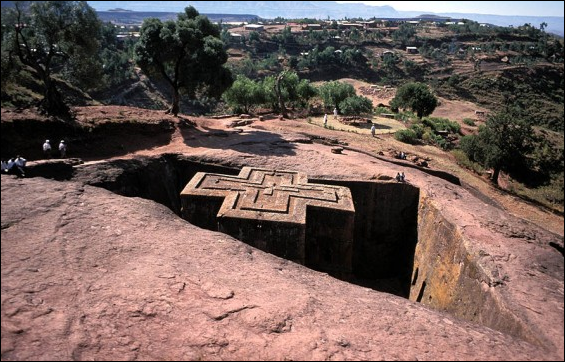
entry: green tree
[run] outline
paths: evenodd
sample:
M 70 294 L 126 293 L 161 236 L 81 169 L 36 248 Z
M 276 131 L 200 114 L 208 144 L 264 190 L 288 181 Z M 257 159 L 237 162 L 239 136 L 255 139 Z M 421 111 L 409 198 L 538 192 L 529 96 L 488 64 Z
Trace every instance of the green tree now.
M 392 39 L 399 43 L 401 47 L 405 47 L 410 40 L 416 35 L 416 31 L 414 27 L 410 24 L 408 24 L 404 23 L 399 26 L 397 30 L 392 32 Z
M 252 31 L 249 35 L 249 39 L 250 43 L 258 43 L 260 40 L 260 36 L 258 32 L 256 31 Z
M 287 105 L 303 107 L 307 105 L 309 99 L 317 94 L 316 90 L 307 79 L 300 80 L 297 74 L 292 71 L 284 70 L 276 76 L 269 76 L 263 79 L 261 84 L 263 95 L 263 103 L 274 110 L 282 113 L 284 117 L 287 117 Z
M 474 135 L 463 137 L 460 144 L 461 148 L 471 160 L 481 163 L 482 165 L 493 169 L 492 181 L 497 184 L 500 171 L 506 171 L 515 170 L 520 168 L 527 167 L 528 161 L 527 155 L 533 150 L 534 140 L 533 131 L 530 125 L 525 121 L 514 116 L 508 112 L 502 112 L 489 116 L 485 124 L 479 128 L 479 133 L 475 137 Z
M 293 101 L 300 106 L 305 108 L 309 100 L 314 97 L 318 94 L 317 88 L 312 85 L 308 79 L 302 79 L 297 86 L 297 91 L 296 89 L 297 99 Z
M 194 97 L 197 91 L 202 91 L 214 96 L 218 96 L 232 84 L 233 80 L 229 71 L 223 67 L 228 57 L 221 40 L 219 29 L 205 16 L 200 15 L 194 7 L 186 7 L 184 12 L 178 15 L 177 21 L 167 21 L 163 23 L 159 19 L 151 18 L 144 20 L 140 33 L 140 38 L 135 48 L 135 56 L 137 64 L 147 73 L 162 77 L 171 87 L 173 91 L 172 107 L 168 111 L 176 116 L 179 112 L 180 91 L 184 90 L 190 97 Z
M 399 88 L 395 96 L 391 102 L 391 107 L 409 109 L 416 113 L 420 120 L 423 116 L 428 116 L 434 111 L 438 104 L 437 98 L 432 93 L 425 84 L 419 83 L 407 83 Z
M 373 108 L 372 101 L 366 97 L 360 96 L 351 96 L 339 103 L 340 111 L 341 109 L 342 114 L 347 115 L 357 115 L 367 113 L 371 113 Z
M 43 98 L 40 104 L 40 109 L 47 114 L 69 117 L 70 112 L 61 95 L 52 76 L 55 69 L 60 69 L 66 66 L 69 72 L 84 70 L 85 63 L 95 67 L 98 63 L 92 60 L 99 48 L 100 22 L 94 10 L 84 1 L 42 1 L 29 3 L 23 2 L 15 2 L 15 6 L 7 10 L 8 14 L 2 20 L 2 27 L 7 29 L 3 36 L 2 45 L 6 40 L 11 48 L 10 53 L 15 54 L 21 63 L 31 68 L 43 83 Z M 92 78 L 97 78 L 95 73 Z
M 230 88 L 222 96 L 229 106 L 235 109 L 240 109 L 245 113 L 249 113 L 255 106 L 264 102 L 264 93 L 261 86 L 256 82 L 240 74 Z
M 330 108 L 335 107 L 340 111 L 339 104 L 347 98 L 356 95 L 355 90 L 353 86 L 349 84 L 336 81 L 332 81 L 325 83 L 319 87 L 319 94 L 326 108 Z
M 285 70 L 280 73 L 275 79 L 274 87 L 274 91 L 276 95 L 278 104 L 278 109 L 283 115 L 283 117 L 287 117 L 286 102 L 295 102 L 298 98 L 298 88 L 300 81 L 298 75 L 294 72 Z

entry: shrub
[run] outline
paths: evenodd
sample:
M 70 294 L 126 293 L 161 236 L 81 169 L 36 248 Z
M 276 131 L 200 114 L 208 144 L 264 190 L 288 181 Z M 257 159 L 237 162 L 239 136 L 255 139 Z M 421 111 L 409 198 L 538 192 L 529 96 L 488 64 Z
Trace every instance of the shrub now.
M 418 123 L 411 125 L 410 129 L 414 131 L 418 139 L 421 139 L 423 135 L 425 130 L 423 125 Z
M 463 119 L 463 123 L 464 123 L 470 126 L 476 126 L 475 120 L 474 120 L 470 118 L 465 118 Z
M 395 132 L 395 139 L 396 139 L 401 142 L 406 143 L 413 144 L 417 143 L 417 139 L 418 139 L 415 131 L 411 129 L 402 129 L 404 130 L 399 130 Z
M 387 113 L 391 113 L 391 110 L 386 107 L 380 106 L 378 106 L 374 111 L 374 113 L 378 115 L 380 114 Z
M 446 118 L 432 117 L 427 117 L 422 120 L 424 125 L 429 127 L 435 131 L 441 131 L 446 130 L 452 133 L 456 134 L 460 133 L 461 126 L 457 122 L 453 122 Z
M 456 149 L 452 151 L 452 153 L 456 160 L 457 164 L 465 168 L 473 171 L 478 174 L 483 174 L 485 170 L 484 169 L 480 164 L 472 161 L 468 158 L 466 153 L 462 150 L 460 149 Z

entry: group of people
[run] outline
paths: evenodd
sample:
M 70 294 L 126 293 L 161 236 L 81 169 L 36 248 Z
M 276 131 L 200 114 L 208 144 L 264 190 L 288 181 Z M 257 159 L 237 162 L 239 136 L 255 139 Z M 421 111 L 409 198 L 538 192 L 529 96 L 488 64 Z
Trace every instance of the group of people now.
M 397 173 L 396 177 L 396 181 L 401 182 L 405 182 L 405 176 L 404 172 L 401 172 Z
M 324 114 L 323 123 L 324 127 L 327 127 L 328 118 L 328 114 L 326 113 Z M 334 119 L 337 119 L 338 115 L 338 111 L 335 107 L 333 111 Z
M 46 158 L 50 159 L 52 155 L 52 147 L 49 140 L 48 139 L 44 142 L 43 147 L 43 151 L 45 158 Z M 58 149 L 60 153 L 60 158 L 64 158 L 66 157 L 67 147 L 65 140 L 61 140 L 58 146 Z
M 20 177 L 25 177 L 25 168 L 27 160 L 19 155 L 12 158 L 7 161 L 3 160 L 1 162 L 1 173 L 14 174 Z M 50 159 L 52 155 L 52 147 L 50 142 L 47 138 L 43 145 L 43 151 L 45 158 Z M 58 146 L 59 153 L 61 158 L 66 158 L 67 148 L 66 142 L 63 140 L 61 140 Z
M 19 155 L 14 158 L 12 158 L 7 161 L 1 160 L 1 169 L 2 173 L 14 174 L 20 177 L 25 177 L 25 167 L 27 160 Z

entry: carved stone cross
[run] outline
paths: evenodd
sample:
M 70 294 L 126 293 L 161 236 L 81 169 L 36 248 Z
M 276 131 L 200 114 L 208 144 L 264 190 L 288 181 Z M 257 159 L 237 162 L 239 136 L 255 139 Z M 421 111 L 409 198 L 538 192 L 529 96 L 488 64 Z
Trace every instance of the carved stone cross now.
M 351 263 L 354 228 L 355 209 L 350 191 L 347 187 L 309 183 L 306 174 L 300 172 L 244 167 L 237 176 L 198 172 L 181 192 L 182 213 L 184 218 L 193 224 L 205 228 L 223 232 L 260 249 L 319 270 L 326 271 L 336 276 L 345 276 L 351 273 Z
M 306 223 L 306 206 L 335 209 L 354 212 L 354 207 L 349 189 L 340 186 L 309 184 L 306 176 L 303 172 L 287 171 L 278 171 L 258 168 L 244 167 L 238 176 L 233 176 L 198 172 L 181 193 L 181 197 L 199 196 L 220 197 L 225 198 L 223 202 L 217 216 L 285 222 Z

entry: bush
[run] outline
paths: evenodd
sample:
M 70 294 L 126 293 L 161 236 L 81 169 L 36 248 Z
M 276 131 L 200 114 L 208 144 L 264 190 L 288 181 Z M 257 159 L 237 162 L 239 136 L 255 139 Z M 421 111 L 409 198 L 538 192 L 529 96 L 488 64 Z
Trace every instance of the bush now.
M 477 163 L 472 161 L 469 159 L 464 151 L 459 149 L 457 149 L 452 151 L 452 153 L 456 160 L 457 164 L 465 168 L 473 171 L 478 174 L 483 174 L 485 170 L 484 169 L 481 165 Z
M 463 119 L 463 123 L 464 123 L 470 126 L 476 126 L 475 120 L 474 120 L 470 118 L 465 118 Z
M 411 129 L 405 129 L 403 130 L 399 130 L 395 132 L 395 139 L 396 139 L 401 142 L 406 143 L 412 144 L 416 144 L 418 141 L 417 135 L 415 131 Z
M 405 112 L 395 114 L 395 119 L 402 122 L 408 122 L 416 118 L 416 115 L 413 113 L 409 111 L 405 111 Z
M 456 122 L 451 122 L 449 119 L 436 117 L 427 117 L 422 120 L 424 125 L 429 127 L 435 131 L 442 131 L 446 130 L 452 133 L 456 134 L 460 133 L 461 125 Z
M 424 127 L 422 124 L 416 123 L 411 126 L 410 129 L 414 131 L 418 139 L 422 139 L 423 134 L 424 136 L 424 131 L 425 131 Z
M 386 108 L 386 107 L 379 106 L 375 109 L 374 113 L 378 115 L 380 114 L 387 113 L 391 113 L 391 109 Z

